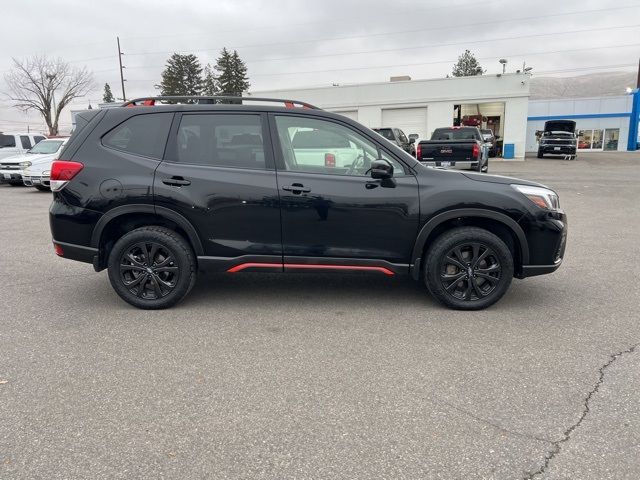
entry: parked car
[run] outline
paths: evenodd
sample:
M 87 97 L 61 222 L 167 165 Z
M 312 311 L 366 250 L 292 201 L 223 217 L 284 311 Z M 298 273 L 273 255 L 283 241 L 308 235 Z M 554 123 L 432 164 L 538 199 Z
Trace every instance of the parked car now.
M 537 157 L 542 158 L 546 155 L 561 155 L 565 157 L 569 156 L 572 160 L 576 158 L 577 150 L 577 139 L 575 133 L 576 122 L 571 120 L 553 120 L 545 122 L 544 129 L 539 141 Z
M 45 139 L 45 136 L 39 134 L 16 132 L 0 132 L 0 159 L 2 159 L 23 154 L 30 149 L 41 140 Z
M 415 150 L 416 152 L 415 142 L 419 136 L 416 134 L 411 134 L 407 137 L 401 129 L 395 128 L 374 128 L 373 130 L 381 135 L 388 140 L 397 145 L 405 151 L 415 157 Z
M 496 157 L 498 153 L 498 139 L 495 135 L 491 129 L 481 129 L 482 136 L 485 143 L 489 144 L 489 151 L 488 153 L 489 157 Z
M 243 105 L 215 104 L 175 104 L 159 107 L 150 105 L 167 97 L 138 99 L 126 105 L 149 105 L 88 111 L 77 115 L 75 132 L 52 167 L 50 224 L 56 255 L 92 264 L 96 271 L 107 269 L 111 285 L 124 301 L 142 309 L 168 308 L 183 299 L 194 285 L 198 271 L 245 272 L 360 272 L 408 276 L 423 282 L 434 297 L 449 307 L 470 310 L 488 307 L 504 295 L 513 279 L 554 272 L 563 262 L 568 223 L 555 192 L 538 183 L 512 178 L 427 168 L 403 150 L 357 122 L 301 102 L 279 100 L 288 107 L 265 106 L 266 99 L 242 99 Z M 348 169 L 298 163 L 294 141 L 297 130 L 310 129 L 344 138 L 360 152 Z M 236 135 L 260 135 L 261 144 L 231 142 Z M 199 97 L 168 97 L 173 103 L 182 99 L 197 102 Z
M 317 168 L 322 169 L 326 167 L 338 169 L 346 169 L 350 168 L 359 153 L 357 147 L 345 137 L 338 135 L 333 132 L 320 130 L 311 128 L 300 128 L 292 127 L 291 131 L 287 132 L 291 139 L 292 147 L 295 155 L 291 158 L 291 162 L 310 170 Z M 259 141 L 259 148 L 262 148 L 262 138 Z
M 50 172 L 52 162 L 57 158 L 68 139 L 64 137 L 44 139 L 26 153 L 19 165 L 22 170 L 21 172 L 22 180 L 25 186 L 32 186 L 39 190 L 45 191 L 50 189 Z
M 433 133 L 431 139 L 420 141 L 417 146 L 417 159 L 425 165 L 452 168 L 472 169 L 481 172 L 487 172 L 489 164 L 489 144 L 485 140 L 478 127 L 457 127 L 436 128 Z

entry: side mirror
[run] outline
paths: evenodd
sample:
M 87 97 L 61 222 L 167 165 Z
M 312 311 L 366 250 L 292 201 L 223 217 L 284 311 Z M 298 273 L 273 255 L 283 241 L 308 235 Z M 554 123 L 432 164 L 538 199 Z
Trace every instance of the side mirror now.
M 407 137 L 409 138 L 409 143 L 415 143 L 419 137 L 419 135 L 417 134 L 411 134 Z
M 392 177 L 394 169 L 392 164 L 388 161 L 384 159 L 376 159 L 371 162 L 371 177 L 375 179 L 387 179 Z

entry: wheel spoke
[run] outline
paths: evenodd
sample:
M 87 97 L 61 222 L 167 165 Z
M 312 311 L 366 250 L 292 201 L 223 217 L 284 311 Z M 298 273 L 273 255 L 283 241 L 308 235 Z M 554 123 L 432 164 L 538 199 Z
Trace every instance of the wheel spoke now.
M 490 251 L 489 249 L 485 248 L 484 252 L 481 254 L 480 255 L 474 263 L 474 266 L 477 266 L 480 262 L 486 258 Z
M 159 269 L 165 267 L 170 264 L 173 260 L 173 258 L 171 254 L 167 254 L 169 255 L 160 263 L 156 265 L 156 271 L 159 271 Z
M 151 275 L 151 282 L 153 286 L 154 291 L 156 295 L 156 298 L 161 298 L 162 296 L 162 290 L 159 282 L 155 275 Z
M 466 276 L 465 272 L 461 272 L 461 273 L 450 275 L 442 275 L 441 278 L 443 283 L 448 283 L 448 285 L 445 285 L 445 290 L 449 291 L 450 290 L 458 284 L 460 280 L 461 280 Z
M 456 256 L 461 265 L 463 265 L 465 269 L 467 267 L 465 266 L 467 262 L 464 257 L 460 248 L 461 247 L 455 247 L 453 251 L 455 256 Z
M 154 264 L 157 253 L 160 246 L 157 244 L 153 243 L 152 245 L 151 243 L 151 249 L 149 255 L 149 265 L 151 266 Z
M 445 257 L 445 264 L 448 263 L 452 264 L 463 270 L 466 270 L 467 266 L 456 259 L 455 259 L 449 255 Z
M 140 267 L 144 267 L 143 263 L 138 261 L 133 255 L 130 251 L 126 255 L 126 259 L 130 261 L 133 265 Z
M 473 289 L 472 279 L 467 279 L 467 287 L 464 294 L 464 299 L 467 300 L 471 300 L 471 296 Z
M 141 266 L 129 264 L 120 264 L 120 268 L 121 272 L 132 271 L 145 271 L 145 268 Z
M 479 287 L 475 278 L 470 278 L 470 283 L 472 284 L 473 288 L 473 289 L 478 297 L 479 298 L 480 298 L 486 295 L 485 294 Z
M 485 268 L 480 268 L 476 269 L 476 272 L 485 274 L 499 272 L 501 269 L 499 265 L 495 264 L 489 267 Z
M 474 266 L 478 260 L 480 248 L 480 245 L 476 243 L 472 244 L 472 255 L 471 262 Z
M 149 275 L 145 273 L 140 275 L 130 282 L 126 282 L 126 280 L 124 283 L 127 288 L 131 288 L 136 286 L 140 284 L 144 285 L 148 276 Z
M 487 274 L 476 272 L 477 277 L 485 279 L 489 281 L 493 284 L 498 283 L 500 279 Z

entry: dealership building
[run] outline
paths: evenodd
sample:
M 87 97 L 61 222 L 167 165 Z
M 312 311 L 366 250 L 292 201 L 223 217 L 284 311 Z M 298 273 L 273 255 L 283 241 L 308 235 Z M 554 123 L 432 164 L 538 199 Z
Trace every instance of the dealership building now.
M 579 151 L 622 151 L 635 149 L 638 135 L 638 116 L 640 112 L 640 93 L 636 90 L 633 95 L 612 96 L 595 98 L 576 98 L 557 100 L 529 100 L 531 76 L 527 74 L 513 73 L 509 74 L 420 80 L 412 80 L 408 77 L 393 77 L 387 82 L 251 92 L 253 96 L 291 99 L 304 101 L 351 118 L 369 127 L 398 127 L 407 135 L 415 133 L 422 139 L 429 139 L 434 129 L 460 123 L 471 124 L 476 120 L 481 127 L 491 129 L 503 142 L 505 159 L 523 159 L 526 152 L 535 152 L 537 148 L 537 132 L 543 129 L 545 121 L 556 119 L 576 120 Z

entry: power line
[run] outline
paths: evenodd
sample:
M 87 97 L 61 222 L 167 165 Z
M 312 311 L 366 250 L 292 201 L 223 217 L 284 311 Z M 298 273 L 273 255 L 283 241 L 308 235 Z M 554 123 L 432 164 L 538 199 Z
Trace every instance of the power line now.
M 284 42 L 266 43 L 227 47 L 233 49 L 241 49 L 256 48 L 289 45 L 296 45 L 326 41 L 375 37 L 411 33 L 423 33 L 427 31 L 434 31 L 446 29 L 457 28 L 515 21 L 534 20 L 555 17 L 590 13 L 635 8 L 639 8 L 639 5 L 625 6 L 588 10 L 524 17 L 487 21 L 451 25 L 435 27 L 425 27 L 417 29 L 366 34 L 319 38 L 308 40 L 300 40 Z M 173 53 L 177 50 L 168 51 L 164 51 L 129 53 L 129 56 L 152 55 Z M 199 49 L 195 51 L 209 51 L 218 50 L 223 47 L 215 47 L 213 48 Z

